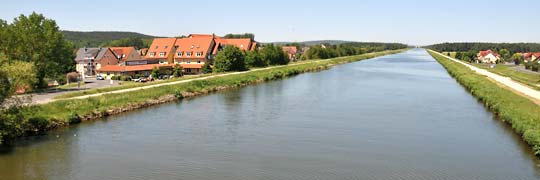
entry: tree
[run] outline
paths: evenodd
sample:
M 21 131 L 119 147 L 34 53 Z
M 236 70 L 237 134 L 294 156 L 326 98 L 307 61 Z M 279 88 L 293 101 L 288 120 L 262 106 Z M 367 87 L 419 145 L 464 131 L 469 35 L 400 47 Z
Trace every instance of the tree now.
M 40 87 L 47 87 L 46 78 L 50 79 L 54 79 L 60 76 L 64 76 L 65 73 L 73 71 L 75 65 L 72 45 L 65 40 L 62 33 L 54 20 L 45 18 L 42 14 L 38 14 L 34 12 L 30 16 L 21 15 L 8 25 L 2 22 L 0 26 L 2 34 L 0 37 L 0 42 L 10 42 L 0 44 L 0 50 L 5 53 L 8 59 L 13 60 L 18 60 L 33 63 L 36 69 L 36 76 L 38 80 L 36 85 Z
M 136 37 L 127 37 L 129 38 L 125 38 L 117 40 L 112 41 L 108 43 L 102 45 L 102 46 L 107 47 L 135 47 L 136 49 L 147 48 L 149 47 L 151 43 L 151 39 L 144 39 Z
M 289 63 L 289 60 L 287 56 L 280 46 L 275 46 L 272 44 L 268 44 L 270 45 L 265 46 L 262 51 L 261 53 L 264 60 L 268 62 L 268 65 L 284 65 Z
M 183 67 L 182 69 L 181 65 L 177 64 L 175 64 L 173 68 L 173 76 L 175 77 L 179 77 L 183 76 Z
M 227 39 L 246 38 L 250 38 L 252 42 L 253 40 L 254 42 L 255 36 L 255 35 L 251 33 L 246 33 L 242 34 L 226 34 L 223 38 Z
M 244 61 L 244 56 L 241 50 L 238 48 L 234 46 L 226 46 L 223 50 L 216 55 L 214 62 L 214 72 L 218 72 L 237 71 L 242 71 L 246 70 L 246 67 Z
M 510 52 L 506 49 L 503 49 L 499 50 L 499 52 L 500 56 L 501 54 L 502 61 L 508 62 L 506 61 L 511 61 L 511 56 Z
M 262 54 L 257 50 L 253 50 L 255 51 L 249 51 L 246 53 L 245 60 L 246 66 L 247 68 L 256 67 L 264 67 L 268 66 L 268 62 L 263 59 Z
M 210 64 L 209 63 L 205 63 L 202 67 L 202 73 L 207 74 L 212 73 L 212 68 Z
M 156 79 L 157 78 L 160 76 L 159 68 L 158 67 L 154 67 L 152 70 L 151 74 L 152 78 Z
M 523 57 L 521 53 L 516 53 L 512 55 L 511 60 L 517 65 L 521 64 L 523 61 Z

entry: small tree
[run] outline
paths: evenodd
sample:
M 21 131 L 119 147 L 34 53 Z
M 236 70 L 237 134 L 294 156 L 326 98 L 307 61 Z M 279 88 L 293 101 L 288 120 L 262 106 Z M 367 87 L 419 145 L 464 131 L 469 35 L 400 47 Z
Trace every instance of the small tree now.
M 514 65 L 518 65 L 522 63 L 523 62 L 523 58 L 522 54 L 518 53 L 516 53 L 512 56 L 511 60 L 516 64 Z
M 175 77 L 179 77 L 183 76 L 183 67 L 182 69 L 181 65 L 177 64 L 175 64 L 173 68 L 173 73 L 171 74 Z
M 202 73 L 207 74 L 212 73 L 212 68 L 210 64 L 209 63 L 205 63 L 202 67 Z
M 214 63 L 214 71 L 217 72 L 237 71 L 241 71 L 246 70 L 245 64 L 244 61 L 244 56 L 241 50 L 238 48 L 234 46 L 226 46 L 223 50 L 216 55 Z
M 158 67 L 154 67 L 152 70 L 151 74 L 152 78 L 156 79 L 157 78 L 160 76 L 159 68 Z

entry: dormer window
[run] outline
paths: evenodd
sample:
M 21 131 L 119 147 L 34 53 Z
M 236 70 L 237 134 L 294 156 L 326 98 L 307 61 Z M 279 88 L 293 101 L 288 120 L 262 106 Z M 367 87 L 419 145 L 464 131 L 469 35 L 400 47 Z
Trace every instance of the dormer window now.
M 192 56 L 192 52 L 187 52 L 186 55 L 187 57 L 191 57 Z
M 196 55 L 197 57 L 201 57 L 203 53 L 201 52 L 197 52 Z
M 242 43 L 240 47 L 243 48 L 244 46 Z
M 180 57 L 183 55 L 183 52 L 177 52 L 177 56 Z
M 154 57 L 155 56 L 155 52 L 151 52 L 149 55 L 150 57 Z
M 158 49 L 159 47 L 160 46 L 155 46 L 155 49 Z
M 194 47 L 194 45 L 192 45 L 191 48 L 192 50 Z
M 165 52 L 160 52 L 159 55 L 161 57 L 165 57 L 166 52 L 165 54 Z
M 163 47 L 166 49 L 169 47 L 167 46 Z

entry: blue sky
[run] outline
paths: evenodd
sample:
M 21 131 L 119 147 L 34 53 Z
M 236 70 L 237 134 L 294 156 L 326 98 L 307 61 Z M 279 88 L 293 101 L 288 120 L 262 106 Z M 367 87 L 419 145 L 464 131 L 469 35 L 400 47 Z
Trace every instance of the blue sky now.
M 60 0 L 2 0 L 0 8 L 0 18 L 9 21 L 21 14 L 28 14 L 34 11 L 56 20 L 61 29 L 84 31 L 130 31 L 159 36 L 173 36 L 192 33 L 214 33 L 218 34 L 251 32 L 256 34 L 256 39 L 263 42 L 319 40 L 326 39 L 407 43 L 414 45 L 423 45 L 442 42 L 460 42 L 464 41 L 487 42 L 540 42 L 540 0 L 454 0 L 450 1 L 424 0 L 409 1 L 401 0 L 390 0 L 348 1 L 342 0 L 320 1 L 302 1 L 280 0 L 265 1 L 243 0 L 211 1 L 148 0 L 144 1 L 96 0 L 88 1 Z

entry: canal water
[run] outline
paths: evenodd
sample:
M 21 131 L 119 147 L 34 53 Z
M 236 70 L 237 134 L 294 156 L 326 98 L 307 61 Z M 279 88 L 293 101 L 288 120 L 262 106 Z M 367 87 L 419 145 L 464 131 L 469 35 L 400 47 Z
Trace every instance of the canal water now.
M 96 179 L 194 179 L 199 180 L 310 179 L 383 179 L 420 180 L 425 179 L 472 180 L 479 179 L 502 180 L 540 179 L 539 162 L 532 152 L 508 126 L 499 121 L 462 87 L 432 58 L 423 49 L 415 49 L 407 52 L 339 66 L 323 72 L 302 74 L 291 78 L 184 100 L 180 102 L 161 105 L 53 132 L 48 135 L 22 140 L 15 148 L 0 153 L 0 180 L 21 179 Z

